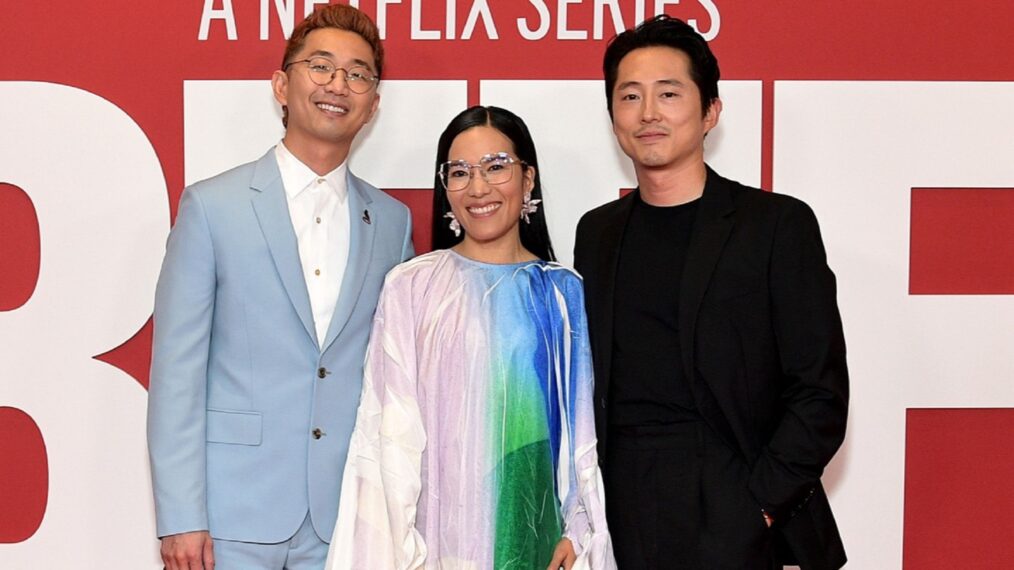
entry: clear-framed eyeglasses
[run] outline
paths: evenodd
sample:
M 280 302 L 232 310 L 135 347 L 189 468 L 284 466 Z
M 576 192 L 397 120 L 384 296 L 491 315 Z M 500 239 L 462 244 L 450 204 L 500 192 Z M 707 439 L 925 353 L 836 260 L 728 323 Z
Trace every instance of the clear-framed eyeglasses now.
M 293 61 L 286 64 L 282 70 L 286 70 L 290 65 L 306 63 L 309 77 L 315 84 L 322 86 L 330 84 L 335 78 L 340 70 L 343 74 L 348 87 L 353 93 L 362 94 L 368 92 L 376 83 L 378 78 L 368 67 L 360 65 L 353 66 L 347 69 L 338 67 L 328 59 L 320 57 L 306 59 Z
M 450 192 L 461 191 L 468 187 L 472 178 L 473 169 L 477 169 L 486 183 L 493 185 L 499 185 L 509 182 L 512 178 L 514 170 L 513 165 L 518 164 L 522 166 L 527 165 L 523 161 L 514 158 L 506 152 L 496 152 L 481 157 L 478 164 L 472 164 L 462 160 L 445 162 L 441 164 L 438 172 L 442 183 L 446 190 Z

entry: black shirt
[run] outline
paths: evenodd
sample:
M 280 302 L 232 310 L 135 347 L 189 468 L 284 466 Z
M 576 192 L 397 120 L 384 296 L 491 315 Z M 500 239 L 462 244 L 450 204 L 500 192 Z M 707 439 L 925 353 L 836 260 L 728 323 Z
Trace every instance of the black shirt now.
M 659 207 L 646 204 L 638 194 L 625 230 L 619 256 L 614 303 L 613 355 L 611 367 L 609 425 L 625 427 L 668 424 L 699 419 L 682 363 L 680 351 L 678 312 L 681 280 L 699 200 L 676 206 Z

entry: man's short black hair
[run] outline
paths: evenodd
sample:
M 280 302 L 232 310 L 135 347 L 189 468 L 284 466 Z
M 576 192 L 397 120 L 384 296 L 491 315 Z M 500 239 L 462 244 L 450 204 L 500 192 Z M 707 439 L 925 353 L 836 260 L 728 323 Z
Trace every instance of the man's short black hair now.
M 690 75 L 701 95 L 702 115 L 706 114 L 712 103 L 718 99 L 718 83 L 720 76 L 718 63 L 707 42 L 701 35 L 684 21 L 663 14 L 645 21 L 632 29 L 624 31 L 612 39 L 605 52 L 603 66 L 608 111 L 612 119 L 612 96 L 617 77 L 619 65 L 623 58 L 636 49 L 651 47 L 667 47 L 678 50 L 686 54 L 690 61 Z

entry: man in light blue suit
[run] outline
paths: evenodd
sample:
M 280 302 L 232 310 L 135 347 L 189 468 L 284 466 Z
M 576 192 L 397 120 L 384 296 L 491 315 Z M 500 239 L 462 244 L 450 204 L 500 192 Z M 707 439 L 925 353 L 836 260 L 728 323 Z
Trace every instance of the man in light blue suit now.
M 162 540 L 162 557 L 168 569 L 322 569 L 336 518 L 343 470 L 361 390 L 363 361 L 372 318 L 385 273 L 413 254 L 408 208 L 348 172 L 347 161 L 353 138 L 377 111 L 383 52 L 376 26 L 359 11 L 343 4 L 320 8 L 292 31 L 281 69 L 272 76 L 273 92 L 282 106 L 286 130 L 283 140 L 263 157 L 185 189 L 156 291 L 154 347 L 149 400 L 148 433 L 158 532 Z

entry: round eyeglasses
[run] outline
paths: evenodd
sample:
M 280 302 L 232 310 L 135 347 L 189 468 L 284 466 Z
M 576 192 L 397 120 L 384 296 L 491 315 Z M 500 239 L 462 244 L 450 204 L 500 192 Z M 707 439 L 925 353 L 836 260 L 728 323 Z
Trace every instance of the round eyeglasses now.
M 343 72 L 346 84 L 351 91 L 358 94 L 366 93 L 375 85 L 378 79 L 370 69 L 361 65 L 356 65 L 347 69 L 339 67 L 326 58 L 315 57 L 307 59 L 289 62 L 282 69 L 286 70 L 289 66 L 299 63 L 306 63 L 309 77 L 315 84 L 322 86 L 330 84 L 335 78 L 339 71 Z
M 481 157 L 478 164 L 472 164 L 462 160 L 445 162 L 441 164 L 438 172 L 442 183 L 447 191 L 452 192 L 464 190 L 470 183 L 473 175 L 472 170 L 477 168 L 486 184 L 499 185 L 509 182 L 512 178 L 514 164 L 527 165 L 523 161 L 513 158 L 506 152 L 498 152 L 485 155 Z

